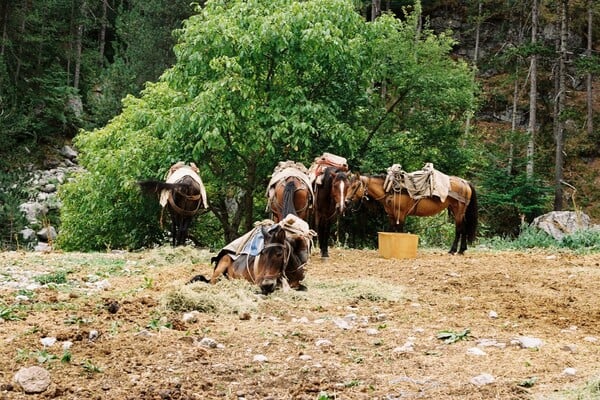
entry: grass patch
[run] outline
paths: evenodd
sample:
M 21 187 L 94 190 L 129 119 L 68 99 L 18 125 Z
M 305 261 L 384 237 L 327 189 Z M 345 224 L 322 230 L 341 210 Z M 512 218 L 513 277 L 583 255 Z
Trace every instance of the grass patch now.
M 260 297 L 255 292 L 257 287 L 243 280 L 229 280 L 223 279 L 215 285 L 212 285 L 200 282 L 188 285 L 183 285 L 172 290 L 165 295 L 162 300 L 165 307 L 174 311 L 183 312 L 195 310 L 205 313 L 226 314 L 241 314 L 247 312 L 252 312 L 257 310 L 257 302 Z
M 163 301 L 165 307 L 174 311 L 183 312 L 195 310 L 206 313 L 225 314 L 238 314 L 257 311 L 261 304 L 306 304 L 316 306 L 326 303 L 340 301 L 350 303 L 359 301 L 382 302 L 396 302 L 406 299 L 404 288 L 373 279 L 368 279 L 344 281 L 324 281 L 314 282 L 307 280 L 308 291 L 302 291 L 290 290 L 286 292 L 279 290 L 266 297 L 259 295 L 257 287 L 243 280 L 229 280 L 223 279 L 214 285 L 199 283 L 177 287 L 164 296 Z

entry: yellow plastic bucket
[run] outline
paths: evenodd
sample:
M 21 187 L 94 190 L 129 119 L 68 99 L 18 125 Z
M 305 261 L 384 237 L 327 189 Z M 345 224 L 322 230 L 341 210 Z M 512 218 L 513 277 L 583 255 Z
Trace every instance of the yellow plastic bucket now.
M 378 247 L 380 255 L 385 258 L 395 258 L 399 259 L 414 258 L 416 257 L 418 242 L 418 235 L 406 233 L 378 232 Z

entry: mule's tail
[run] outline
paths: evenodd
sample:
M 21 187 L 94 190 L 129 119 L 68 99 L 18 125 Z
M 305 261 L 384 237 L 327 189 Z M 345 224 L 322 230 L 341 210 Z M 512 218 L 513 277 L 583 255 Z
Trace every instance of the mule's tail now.
M 204 276 L 202 275 L 196 275 L 187 282 L 189 284 L 196 282 L 199 282 L 210 283 L 210 280 Z
M 282 218 L 290 214 L 297 216 L 294 201 L 294 196 L 296 188 L 294 181 L 288 181 L 284 189 L 282 207 L 281 214 Z
M 475 238 L 477 233 L 478 219 L 478 207 L 477 196 L 476 191 L 473 185 L 469 183 L 471 194 L 470 201 L 465 213 L 465 231 L 468 243 L 472 243 Z
M 147 194 L 159 193 L 160 191 L 165 190 L 179 189 L 187 186 L 186 184 L 174 183 L 167 183 L 163 181 L 153 180 L 146 180 L 144 181 L 138 181 L 138 184 L 143 192 Z

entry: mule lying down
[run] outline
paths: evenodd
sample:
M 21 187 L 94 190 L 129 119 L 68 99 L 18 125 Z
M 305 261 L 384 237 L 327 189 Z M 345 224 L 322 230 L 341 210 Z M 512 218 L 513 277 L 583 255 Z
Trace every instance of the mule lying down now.
M 305 266 L 309 260 L 312 240 L 314 233 L 303 220 L 293 215 L 289 215 L 278 223 L 268 220 L 258 223 L 254 229 L 223 248 L 215 257 L 211 258 L 211 262 L 216 264 L 210 280 L 201 274 L 191 278 L 190 283 L 200 281 L 216 284 L 222 275 L 230 279 L 244 279 L 258 286 L 263 294 L 270 294 L 278 288 L 304 290 Z

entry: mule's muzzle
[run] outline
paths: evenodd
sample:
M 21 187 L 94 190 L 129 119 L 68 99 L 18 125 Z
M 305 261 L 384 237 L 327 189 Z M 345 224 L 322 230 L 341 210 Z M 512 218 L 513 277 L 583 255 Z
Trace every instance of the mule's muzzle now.
M 263 279 L 260 285 L 260 287 L 262 294 L 267 295 L 275 291 L 275 290 L 277 286 L 277 279 L 271 278 L 265 278 L 267 279 Z

